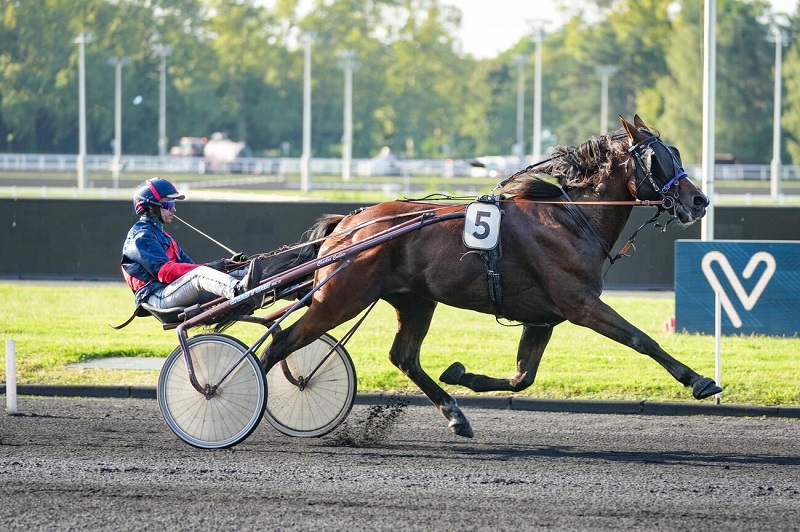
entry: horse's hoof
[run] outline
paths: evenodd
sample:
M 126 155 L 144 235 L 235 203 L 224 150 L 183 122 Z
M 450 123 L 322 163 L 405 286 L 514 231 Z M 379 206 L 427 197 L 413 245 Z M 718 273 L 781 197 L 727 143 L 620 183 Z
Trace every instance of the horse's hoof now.
M 439 380 L 447 384 L 454 385 L 458 385 L 460 380 L 466 372 L 465 368 L 463 364 L 459 362 L 455 362 L 449 367 L 440 375 Z M 470 438 L 471 436 L 471 428 L 470 430 Z
M 698 400 L 706 398 L 721 392 L 722 388 L 716 384 L 714 380 L 705 376 L 704 378 L 698 379 L 693 385 L 693 396 Z
M 452 420 L 449 424 L 450 429 L 455 435 L 471 438 L 474 436 L 474 433 L 469 422 L 464 421 L 460 422 L 456 420 Z

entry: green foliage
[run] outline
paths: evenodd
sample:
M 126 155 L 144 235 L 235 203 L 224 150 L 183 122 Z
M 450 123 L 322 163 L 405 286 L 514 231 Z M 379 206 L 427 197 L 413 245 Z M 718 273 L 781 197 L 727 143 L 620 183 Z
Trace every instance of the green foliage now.
M 158 372 L 67 368 L 70 363 L 107 356 L 166 356 L 178 344 L 174 331 L 163 331 L 154 319 L 140 318 L 121 331 L 114 331 L 107 325 L 125 320 L 132 308 L 131 292 L 120 284 L 100 286 L 90 284 L 67 287 L 60 283 L 47 286 L 0 284 L 0 337 L 17 341 L 18 382 L 45 384 L 111 384 L 155 386 Z M 592 331 L 569 324 L 558 325 L 546 351 L 534 385 L 517 395 L 532 397 L 642 400 L 659 401 L 692 401 L 691 394 L 654 361 Z M 800 405 L 800 339 L 753 336 L 725 336 L 722 341 L 723 402 L 768 405 Z M 455 360 L 463 362 L 469 371 L 501 377 L 514 375 L 515 357 L 520 328 L 499 326 L 493 317 L 439 305 L 422 348 L 421 364 L 434 379 Z M 356 366 L 360 392 L 419 392 L 415 387 L 386 357 L 396 330 L 394 310 L 387 304 L 380 303 L 347 345 Z M 713 336 L 663 333 L 662 324 L 675 311 L 672 299 L 627 298 L 608 297 L 607 302 L 683 362 L 699 372 L 714 377 L 714 340 Z M 228 332 L 247 342 L 253 342 L 264 329 L 254 325 L 237 324 Z M 346 324 L 331 332 L 341 339 L 350 325 Z M 470 393 L 461 387 L 446 387 L 451 393 Z
M 479 60 L 462 53 L 457 37 L 462 17 L 457 3 L 437 0 L 318 0 L 312 2 L 244 0 L 48 0 L 44 2 L 0 0 L 0 135 L 7 151 L 76 153 L 78 33 L 90 31 L 93 39 L 86 45 L 88 153 L 108 153 L 113 132 L 113 72 L 107 61 L 112 56 L 129 56 L 132 63 L 123 69 L 123 150 L 128 154 L 156 153 L 160 59 L 153 49 L 158 43 L 172 47 L 167 62 L 167 135 L 174 143 L 182 136 L 207 136 L 217 130 L 248 143 L 255 154 L 278 154 L 286 141 L 293 156 L 299 155 L 302 140 L 303 48 L 298 38 L 312 29 L 312 143 L 316 157 L 337 157 L 341 149 L 343 86 L 338 52 L 354 50 L 359 65 L 354 74 L 354 157 L 371 157 L 385 145 L 404 157 L 469 157 L 510 152 L 516 137 L 516 76 L 513 55 L 528 55 L 525 106 L 531 109 L 535 43 L 529 34 L 495 58 Z M 600 64 L 618 67 L 609 84 L 609 123 L 615 128 L 614 115 L 639 113 L 680 148 L 687 163 L 701 160 L 703 0 L 583 0 L 557 2 L 568 18 L 564 26 L 548 28 L 542 55 L 542 125 L 558 144 L 574 144 L 599 133 L 600 78 L 593 69 Z M 763 0 L 720 0 L 717 4 L 717 150 L 747 162 L 766 163 L 771 159 L 773 44 L 767 41 L 769 4 Z M 787 155 L 800 162 L 800 143 L 795 132 L 800 121 L 800 57 L 793 37 L 784 55 L 786 96 L 783 116 Z M 788 22 L 789 35 L 799 22 L 793 19 Z

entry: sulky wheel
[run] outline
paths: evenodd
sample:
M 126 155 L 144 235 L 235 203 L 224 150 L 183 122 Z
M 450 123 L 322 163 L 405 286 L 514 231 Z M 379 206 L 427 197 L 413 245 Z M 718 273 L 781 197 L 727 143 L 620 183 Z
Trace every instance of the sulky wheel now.
M 347 417 L 352 407 L 356 392 L 356 377 L 354 365 L 348 353 L 342 345 L 330 350 L 338 343 L 330 335 L 324 334 L 307 346 L 292 353 L 268 372 L 267 379 L 269 391 L 265 416 L 271 425 L 284 434 L 295 437 L 318 437 L 330 433 Z
M 214 449 L 232 447 L 247 438 L 257 427 L 265 408 L 267 391 L 265 376 L 257 358 L 251 354 L 243 356 L 248 348 L 237 339 L 223 334 L 202 334 L 189 339 L 187 343 L 197 381 L 202 386 L 219 384 L 218 388 L 208 396 L 197 391 L 191 384 L 183 352 L 179 346 L 168 356 L 159 376 L 157 392 L 159 406 L 167 424 L 176 435 L 188 444 L 199 448 Z

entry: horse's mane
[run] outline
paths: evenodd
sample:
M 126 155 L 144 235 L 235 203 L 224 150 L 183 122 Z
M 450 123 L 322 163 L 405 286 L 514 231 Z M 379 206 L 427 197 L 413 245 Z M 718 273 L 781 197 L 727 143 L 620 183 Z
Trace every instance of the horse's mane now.
M 577 146 L 557 146 L 548 160 L 531 165 L 506 179 L 501 188 L 502 193 L 517 195 L 528 198 L 550 198 L 560 196 L 563 188 L 567 190 L 594 186 L 612 173 L 612 162 L 616 157 L 625 153 L 627 136 L 621 129 L 606 135 L 595 137 Z

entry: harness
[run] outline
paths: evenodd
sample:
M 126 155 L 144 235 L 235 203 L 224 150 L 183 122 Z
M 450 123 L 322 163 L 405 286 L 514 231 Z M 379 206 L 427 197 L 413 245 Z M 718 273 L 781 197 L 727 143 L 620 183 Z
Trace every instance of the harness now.
M 595 240 L 609 260 L 609 265 L 604 273 L 604 277 L 612 265 L 621 258 L 631 256 L 636 252 L 635 239 L 641 229 L 648 225 L 653 224 L 664 232 L 669 224 L 677 218 L 676 213 L 663 225 L 656 223 L 662 213 L 673 208 L 678 201 L 677 185 L 687 175 L 680 163 L 679 155 L 676 148 L 667 145 L 656 135 L 647 138 L 632 145 L 627 151 L 633 155 L 635 194 L 636 199 L 644 204 L 660 200 L 656 213 L 636 229 L 626 243 L 616 255 L 612 255 L 596 228 L 586 215 L 580 205 L 572 200 L 564 188 L 560 187 L 564 206 L 581 228 Z M 487 270 L 488 293 L 493 305 L 496 318 L 504 318 L 502 286 L 498 263 L 502 256 L 501 238 L 497 238 L 497 244 L 488 249 L 477 248 Z M 654 175 L 652 167 L 652 158 L 655 153 L 654 147 L 661 148 L 669 154 L 672 168 L 662 168 L 664 176 L 669 177 L 663 183 Z M 477 197 L 476 202 L 493 205 L 503 214 L 500 203 L 504 196 L 492 194 Z M 670 190 L 675 186 L 675 193 L 670 196 Z M 664 166 L 662 159 L 658 157 L 659 165 Z M 632 247 L 634 253 L 629 253 Z
M 633 155 L 634 169 L 635 196 L 640 199 L 659 200 L 663 202 L 658 212 L 672 209 L 678 200 L 677 186 L 682 178 L 686 178 L 687 174 L 681 165 L 676 147 L 666 145 L 658 136 L 653 135 L 634 144 L 627 151 Z M 652 158 L 655 152 L 652 146 L 657 146 L 669 154 L 672 168 L 663 168 L 665 176 L 673 176 L 660 184 L 652 172 Z M 643 190 L 642 186 L 646 183 L 650 185 L 651 190 Z M 668 195 L 672 186 L 676 187 L 674 195 Z M 677 216 L 673 215 L 673 220 Z
M 501 277 L 497 267 L 497 263 L 502 257 L 502 250 L 501 239 L 498 234 L 495 245 L 488 249 L 481 249 L 479 253 L 487 269 L 487 280 L 488 292 L 494 308 L 494 312 L 497 318 L 504 318 L 504 313 L 502 301 L 502 294 Z M 475 201 L 485 204 L 492 205 L 500 211 L 500 221 L 504 213 L 500 206 L 500 202 L 504 197 L 491 194 L 479 196 Z

